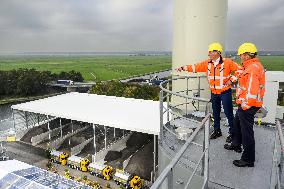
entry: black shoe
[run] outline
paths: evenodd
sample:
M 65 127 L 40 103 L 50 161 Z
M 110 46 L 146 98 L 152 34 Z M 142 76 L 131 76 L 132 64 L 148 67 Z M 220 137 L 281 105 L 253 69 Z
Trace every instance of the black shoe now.
M 254 167 L 254 163 L 250 163 L 243 160 L 234 160 L 233 163 L 235 166 L 240 167 Z
M 229 135 L 226 139 L 227 144 L 228 143 L 231 143 L 232 141 L 232 135 L 230 133 Z
M 231 144 L 226 144 L 225 143 L 224 148 L 228 150 L 233 150 L 238 153 L 241 153 L 242 151 L 242 150 L 241 146 L 235 146 Z
M 217 131 L 214 130 L 211 135 L 210 138 L 211 139 L 215 139 L 222 136 L 222 134 L 221 130 L 215 130 Z

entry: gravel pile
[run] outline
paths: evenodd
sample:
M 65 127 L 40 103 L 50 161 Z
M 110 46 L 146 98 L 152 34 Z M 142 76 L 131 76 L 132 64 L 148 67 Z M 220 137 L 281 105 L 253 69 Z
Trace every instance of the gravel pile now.
M 21 141 L 28 142 L 26 143 L 31 143 L 31 138 L 35 136 L 43 133 L 48 131 L 47 127 L 46 125 L 42 125 L 37 127 L 32 128 L 22 137 Z
M 69 138 L 65 139 L 63 143 L 60 146 L 58 150 L 64 151 L 65 150 L 70 150 L 71 148 L 80 144 L 91 137 L 93 135 L 93 131 L 92 127 L 90 127 L 80 132 Z
M 128 164 L 125 169 L 126 171 L 127 172 L 134 175 L 137 175 L 147 180 L 150 180 L 151 174 L 152 169 L 153 171 L 153 153 L 154 149 L 153 144 L 153 140 L 152 142 L 144 146 L 144 148 L 139 151 L 132 156 Z
M 129 158 L 132 154 L 132 156 L 126 168 L 126 171 L 132 174 L 133 174 L 137 175 L 148 180 L 150 179 L 151 172 L 153 169 L 153 136 L 147 134 L 139 133 L 134 132 L 130 137 L 126 143 L 126 148 L 120 151 L 121 155 L 122 154 L 120 158 L 115 157 L 115 152 L 111 151 L 105 156 L 109 158 L 109 159 L 113 159 L 113 161 L 109 160 L 109 161 L 105 159 L 106 163 L 107 164 L 116 168 L 122 169 L 123 167 L 123 162 Z
M 109 151 L 105 157 L 105 159 L 103 160 L 108 161 L 112 161 L 122 157 L 122 152 L 120 151 Z
M 126 143 L 127 148 L 133 148 L 138 149 L 140 148 L 149 141 L 152 137 L 151 135 L 146 134 L 142 133 L 134 132 L 130 137 Z
M 21 141 L 28 142 L 26 143 L 31 143 L 31 138 L 35 136 L 43 133 L 48 131 L 48 128 L 47 123 L 36 127 L 31 128 L 22 138 Z M 50 121 L 50 129 L 52 130 L 59 127 L 59 119 L 55 119 L 55 120 Z

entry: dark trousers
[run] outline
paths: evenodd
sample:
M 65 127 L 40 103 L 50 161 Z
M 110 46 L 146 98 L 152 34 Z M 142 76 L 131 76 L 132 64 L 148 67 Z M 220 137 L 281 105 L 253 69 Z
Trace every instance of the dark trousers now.
M 228 120 L 229 126 L 229 131 L 230 135 L 232 133 L 233 123 L 233 118 L 234 120 L 233 113 L 232 96 L 232 92 L 230 88 L 229 90 L 222 92 L 224 93 L 219 94 L 215 94 L 211 93 L 211 100 L 213 112 L 214 124 L 214 130 L 220 130 L 220 123 L 221 117 L 220 119 L 221 107 L 221 103 L 222 103 L 224 111 L 225 114 Z
M 234 120 L 234 125 L 232 141 L 232 145 L 236 146 L 243 145 L 243 151 L 241 159 L 247 162 L 251 163 L 255 162 L 255 143 L 253 126 L 254 124 L 254 116 L 259 109 L 259 107 L 252 107 L 247 110 L 243 110 L 240 106 L 236 113 Z

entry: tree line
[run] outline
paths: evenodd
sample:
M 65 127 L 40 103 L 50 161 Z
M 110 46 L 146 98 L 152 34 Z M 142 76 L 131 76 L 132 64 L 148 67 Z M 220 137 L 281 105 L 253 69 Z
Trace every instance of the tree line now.
M 65 72 L 63 71 L 58 74 L 47 71 L 38 71 L 34 69 L 17 69 L 19 70 L 1 71 L 0 69 L 0 96 L 28 96 L 46 93 L 48 88 L 48 83 L 55 80 L 62 79 L 72 80 L 78 82 L 82 82 L 83 78 L 80 72 L 77 72 L 73 70 L 69 72 Z
M 109 81 L 107 82 L 100 82 L 96 83 L 96 85 L 91 88 L 90 93 L 101 95 L 113 96 L 130 98 L 134 98 L 148 100 L 159 100 L 159 92 L 160 90 L 158 86 L 143 85 L 131 83 L 122 83 L 118 81 Z

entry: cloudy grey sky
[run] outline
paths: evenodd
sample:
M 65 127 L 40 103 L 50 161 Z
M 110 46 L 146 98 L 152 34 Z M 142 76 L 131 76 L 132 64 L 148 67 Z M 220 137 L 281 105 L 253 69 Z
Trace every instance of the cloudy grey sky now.
M 172 42 L 172 10 L 173 0 L 59 0 L 0 0 L 0 53 L 31 52 L 74 52 L 133 51 L 154 50 L 158 51 L 171 50 Z M 227 30 L 227 49 L 232 50 L 236 49 L 242 41 L 250 41 L 255 42 L 260 50 L 284 50 L 284 0 L 229 0 L 229 6 Z

